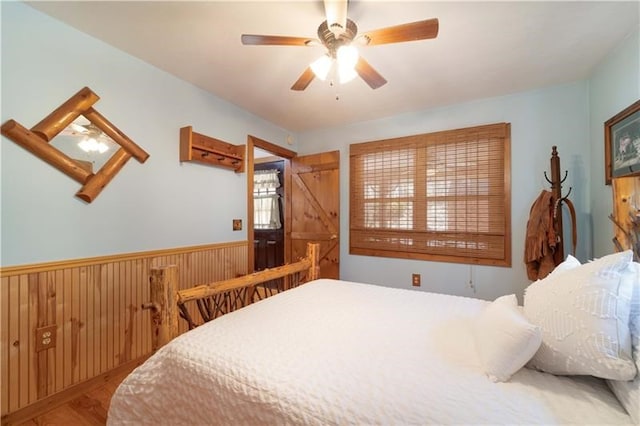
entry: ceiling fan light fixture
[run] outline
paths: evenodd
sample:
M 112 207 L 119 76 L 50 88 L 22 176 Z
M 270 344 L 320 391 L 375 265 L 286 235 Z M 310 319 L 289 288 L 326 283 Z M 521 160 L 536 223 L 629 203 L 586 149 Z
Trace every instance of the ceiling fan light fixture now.
M 87 137 L 77 144 L 83 151 L 88 152 L 98 152 L 101 154 L 105 153 L 110 148 L 103 142 L 98 142 L 95 138 L 91 137 Z
M 109 150 L 109 147 L 103 142 L 99 142 L 98 145 L 98 151 L 100 154 L 104 154 L 105 152 Z
M 358 50 L 354 46 L 348 45 L 342 45 L 336 52 L 338 71 L 338 75 L 340 84 L 344 84 L 354 79 L 357 75 L 355 68 L 359 58 Z
M 337 60 L 340 65 L 340 67 L 344 67 L 354 69 L 358 61 L 359 57 L 358 50 L 354 46 L 350 45 L 344 45 L 339 47 L 336 53 Z
M 349 82 L 353 80 L 358 75 L 354 68 L 352 67 L 343 66 L 342 64 L 338 63 L 338 75 L 340 84 L 344 84 Z
M 323 55 L 323 56 L 319 58 L 310 64 L 310 67 L 316 76 L 318 78 L 323 81 L 327 78 L 331 69 L 333 62 L 331 58 L 327 55 Z
M 241 38 L 243 44 L 258 45 L 301 46 L 312 46 L 323 45 L 327 50 L 327 55 L 315 61 L 308 66 L 293 85 L 290 90 L 301 91 L 306 89 L 315 77 L 321 80 L 331 79 L 331 86 L 335 83 L 343 84 L 358 76 L 372 89 L 377 89 L 387 83 L 386 79 L 358 54 L 356 47 L 371 46 L 397 43 L 437 38 L 439 28 L 439 20 L 435 18 L 391 26 L 369 31 L 358 36 L 358 27 L 353 20 L 347 18 L 347 11 L 349 0 L 323 0 L 326 14 L 326 18 L 317 28 L 317 40 L 300 37 L 260 35 L 243 34 Z

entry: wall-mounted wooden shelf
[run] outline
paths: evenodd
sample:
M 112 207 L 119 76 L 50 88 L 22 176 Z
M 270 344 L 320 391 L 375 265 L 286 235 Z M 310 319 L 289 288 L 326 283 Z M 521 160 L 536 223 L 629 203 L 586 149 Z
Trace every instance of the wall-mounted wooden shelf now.
M 208 136 L 193 132 L 191 126 L 187 126 L 180 129 L 180 162 L 196 162 L 209 165 L 221 166 L 232 169 L 237 173 L 244 172 L 244 165 L 245 145 L 234 145 Z

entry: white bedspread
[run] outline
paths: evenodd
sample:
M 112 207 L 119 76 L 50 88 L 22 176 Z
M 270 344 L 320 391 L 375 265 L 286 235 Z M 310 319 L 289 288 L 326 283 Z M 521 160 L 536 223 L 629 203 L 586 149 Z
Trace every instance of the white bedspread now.
M 111 402 L 107 424 L 165 424 L 169 425 L 240 424 L 337 424 L 532 424 L 619 424 L 631 421 L 604 382 L 590 378 L 558 377 L 524 368 L 507 383 L 492 383 L 480 370 L 469 326 L 487 301 L 323 279 L 299 287 L 224 316 L 179 337 L 160 350 L 121 384 Z

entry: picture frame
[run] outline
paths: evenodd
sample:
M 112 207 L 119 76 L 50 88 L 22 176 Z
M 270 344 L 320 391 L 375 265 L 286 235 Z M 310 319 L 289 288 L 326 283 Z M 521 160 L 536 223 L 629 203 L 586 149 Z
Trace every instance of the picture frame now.
M 605 150 L 605 184 L 609 186 L 614 178 L 640 175 L 640 99 L 608 120 L 604 124 Z

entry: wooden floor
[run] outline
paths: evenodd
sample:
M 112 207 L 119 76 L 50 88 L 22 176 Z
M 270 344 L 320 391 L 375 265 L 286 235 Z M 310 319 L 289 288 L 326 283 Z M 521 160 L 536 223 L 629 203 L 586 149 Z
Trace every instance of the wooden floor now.
M 65 404 L 45 413 L 20 424 L 30 426 L 41 425 L 89 426 L 106 424 L 107 414 L 111 398 L 117 387 L 129 373 L 128 371 L 114 377 L 104 384 L 97 388 L 72 400 Z

